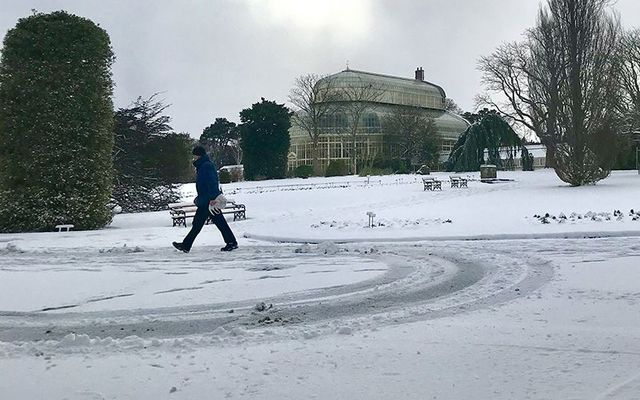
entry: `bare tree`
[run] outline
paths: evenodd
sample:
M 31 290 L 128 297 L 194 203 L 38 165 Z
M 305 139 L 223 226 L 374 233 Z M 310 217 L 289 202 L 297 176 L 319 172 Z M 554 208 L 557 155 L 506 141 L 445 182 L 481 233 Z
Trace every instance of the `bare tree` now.
M 635 146 L 635 165 L 637 169 L 637 154 L 640 143 L 640 29 L 635 29 L 624 33 L 620 41 L 619 56 L 620 54 L 620 85 L 619 120 L 622 133 L 618 146 L 618 167 L 628 167 L 630 164 L 630 158 L 623 155 L 630 152 Z M 628 160 L 628 164 L 623 161 Z
M 620 114 L 622 121 L 622 129 L 625 134 L 633 134 L 640 131 L 640 29 L 635 29 L 624 33 L 620 42 L 620 94 L 621 98 L 620 107 Z
M 610 0 L 549 0 L 549 15 L 557 32 L 558 46 L 561 51 L 563 63 L 560 97 L 561 101 L 557 108 L 558 121 L 557 128 L 561 141 L 556 148 L 556 172 L 562 180 L 574 186 L 593 183 L 608 176 L 612 165 L 616 139 L 615 120 L 615 111 L 617 107 L 619 66 L 616 50 L 621 30 L 619 19 L 606 13 L 606 6 L 610 4 Z
M 397 107 L 389 114 L 383 118 L 382 125 L 384 133 L 390 137 L 397 137 L 401 149 L 400 156 L 408 166 L 412 164 L 427 164 L 432 168 L 437 166 L 438 159 L 439 143 L 440 142 L 434 120 L 426 115 L 424 111 L 418 107 Z
M 335 95 L 334 84 L 334 80 L 330 77 L 322 77 L 315 74 L 307 74 L 296 78 L 294 87 L 290 92 L 289 99 L 292 104 L 298 108 L 292 116 L 292 121 L 308 134 L 311 141 L 312 149 L 312 163 L 314 174 L 318 176 L 322 173 L 319 158 L 319 145 L 320 137 L 324 131 L 321 128 L 321 121 L 331 113 L 335 107 L 332 100 Z
M 445 98 L 445 110 L 459 115 L 462 115 L 464 111 L 460 108 L 454 100 L 450 98 Z
M 478 106 L 487 106 L 496 110 L 509 122 L 533 132 L 547 148 L 547 166 L 553 166 L 554 152 L 556 141 L 557 106 L 560 102 L 559 96 L 562 62 L 556 43 L 552 22 L 545 11 L 540 9 L 536 27 L 528 31 L 526 40 L 518 43 L 509 43 L 501 46 L 491 55 L 480 59 L 479 68 L 483 74 L 482 81 L 489 92 L 477 97 Z
M 617 54 L 620 25 L 618 19 L 607 12 L 608 0 L 548 0 L 547 6 L 540 9 L 536 26 L 528 32 L 526 42 L 503 45 L 492 55 L 480 60 L 480 68 L 483 73 L 483 81 L 490 92 L 500 93 L 507 102 L 493 101 L 490 95 L 479 99 L 497 108 L 502 114 L 534 131 L 553 154 L 555 172 L 562 180 L 576 186 L 595 182 L 608 176 L 611 166 L 611 143 L 615 143 L 617 101 L 619 66 Z
M 368 82 L 359 77 L 355 81 L 336 89 L 337 102 L 336 103 L 340 110 L 346 118 L 346 137 L 350 144 L 349 153 L 353 174 L 357 174 L 357 161 L 360 156 L 357 147 L 358 135 L 361 129 L 361 123 L 366 111 L 371 108 L 373 103 L 377 102 L 383 95 L 385 90 L 383 85 Z

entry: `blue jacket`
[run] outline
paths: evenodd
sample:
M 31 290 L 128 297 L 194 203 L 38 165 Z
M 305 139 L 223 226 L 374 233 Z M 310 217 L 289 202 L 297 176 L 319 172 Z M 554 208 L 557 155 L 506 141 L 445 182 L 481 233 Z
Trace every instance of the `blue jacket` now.
M 218 195 L 222 193 L 219 186 L 219 178 L 214 166 L 208 156 L 204 155 L 192 163 L 196 168 L 196 184 L 197 196 L 194 202 L 197 207 L 208 207 L 209 201 L 215 199 Z

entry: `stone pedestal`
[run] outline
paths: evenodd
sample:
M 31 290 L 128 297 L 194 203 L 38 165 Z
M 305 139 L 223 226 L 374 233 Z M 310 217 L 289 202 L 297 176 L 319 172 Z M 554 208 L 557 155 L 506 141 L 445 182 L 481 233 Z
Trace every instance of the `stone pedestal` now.
M 496 165 L 489 164 L 485 164 L 480 166 L 480 174 L 481 180 L 497 179 L 497 169 Z

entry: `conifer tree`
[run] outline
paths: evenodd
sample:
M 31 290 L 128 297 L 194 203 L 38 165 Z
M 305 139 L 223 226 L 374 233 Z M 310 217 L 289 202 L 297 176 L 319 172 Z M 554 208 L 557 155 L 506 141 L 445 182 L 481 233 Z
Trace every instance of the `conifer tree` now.
M 0 63 L 0 211 L 0 231 L 10 232 L 52 230 L 56 224 L 73 223 L 76 229 L 98 229 L 110 222 L 111 214 L 107 206 L 111 196 L 112 178 L 113 116 L 111 66 L 114 59 L 108 34 L 90 20 L 61 11 L 48 14 L 38 13 L 20 20 L 5 36 Z
M 478 114 L 473 115 L 473 123 L 459 138 L 453 148 L 445 165 L 448 171 L 478 171 L 481 164 L 486 162 L 504 168 L 504 162 L 511 162 L 520 150 L 523 161 L 523 167 L 529 169 L 530 155 L 522 140 L 511 127 L 496 111 L 484 109 Z M 501 159 L 501 149 L 506 149 L 508 154 L 507 160 Z
M 290 143 L 290 139 L 288 131 L 291 126 L 291 112 L 282 104 L 278 104 L 274 101 L 268 101 L 262 98 L 260 103 L 253 104 L 251 108 L 245 109 L 240 113 L 241 123 L 240 127 L 243 156 L 244 173 L 247 180 L 251 180 L 259 178 L 274 179 L 286 177 L 287 155 Z
M 191 151 L 195 142 L 186 134 L 177 134 L 173 132 L 170 124 L 170 117 L 164 113 L 167 107 L 153 95 L 147 99 L 139 98 L 128 108 L 120 108 L 115 113 L 115 136 L 114 156 L 115 182 L 113 194 L 114 201 L 126 212 L 157 211 L 165 209 L 169 203 L 175 202 L 181 197 L 176 183 L 193 180 L 193 168 L 191 164 Z

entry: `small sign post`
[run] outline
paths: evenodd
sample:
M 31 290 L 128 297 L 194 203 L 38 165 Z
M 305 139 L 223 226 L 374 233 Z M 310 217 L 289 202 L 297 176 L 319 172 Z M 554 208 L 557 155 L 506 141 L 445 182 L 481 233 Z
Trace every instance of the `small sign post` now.
M 377 215 L 371 211 L 369 211 L 365 214 L 367 214 L 369 218 L 369 227 L 371 227 L 372 229 L 374 222 L 374 217 Z
M 640 131 L 637 131 L 633 133 L 633 142 L 635 143 L 636 147 L 636 168 L 638 172 L 639 176 L 640 174 Z

